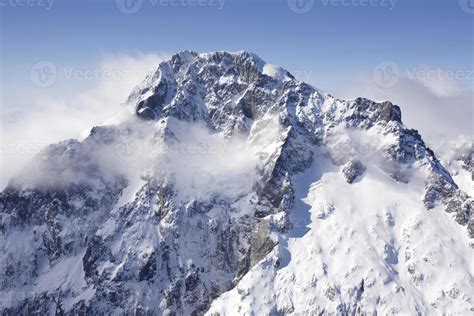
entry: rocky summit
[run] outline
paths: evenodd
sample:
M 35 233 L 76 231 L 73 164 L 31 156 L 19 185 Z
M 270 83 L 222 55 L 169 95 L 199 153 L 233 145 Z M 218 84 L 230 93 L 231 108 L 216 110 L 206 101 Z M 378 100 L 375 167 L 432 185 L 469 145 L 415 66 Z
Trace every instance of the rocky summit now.
M 291 73 L 248 52 L 219 52 L 200 54 L 186 50 L 159 64 L 140 85 L 132 91 L 126 103 L 130 113 L 106 125 L 94 126 L 86 138 L 66 141 L 46 147 L 29 166 L 11 180 L 0 196 L 0 312 L 4 315 L 56 314 L 181 315 L 230 315 L 397 314 L 469 314 L 474 311 L 473 274 L 474 202 L 470 191 L 457 183 L 417 131 L 403 126 L 401 109 L 390 102 L 376 102 L 366 99 L 340 100 L 296 79 Z M 457 161 L 472 171 L 472 154 L 462 153 Z

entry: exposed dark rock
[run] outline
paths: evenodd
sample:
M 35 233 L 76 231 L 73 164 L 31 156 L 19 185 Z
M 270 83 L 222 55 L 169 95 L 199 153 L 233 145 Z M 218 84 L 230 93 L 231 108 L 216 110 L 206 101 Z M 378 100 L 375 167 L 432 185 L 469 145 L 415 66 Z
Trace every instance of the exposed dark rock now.
M 106 260 L 110 255 L 108 248 L 105 245 L 102 239 L 98 236 L 93 236 L 87 244 L 86 251 L 82 259 L 83 267 L 85 275 L 86 280 L 90 280 L 92 282 L 96 282 L 96 279 L 98 276 L 97 268 L 101 260 Z
M 238 272 L 237 277 L 239 278 L 246 274 L 252 267 L 272 251 L 271 250 L 278 244 L 270 236 L 270 230 L 268 221 L 264 220 L 259 223 L 257 230 L 252 236 L 249 249 L 245 256 L 240 263 Z
M 138 110 L 137 108 L 137 115 L 141 118 L 145 120 L 153 120 L 157 117 L 156 116 L 154 112 L 151 108 L 144 106 L 146 107 L 142 107 Z
M 148 258 L 145 264 L 141 270 L 140 269 L 139 275 L 138 277 L 139 281 L 150 280 L 152 280 L 157 270 L 156 257 L 155 252 L 153 252 Z
M 366 167 L 358 160 L 352 160 L 347 163 L 344 166 L 342 170 L 344 176 L 347 182 L 351 184 L 352 183 L 366 171 Z

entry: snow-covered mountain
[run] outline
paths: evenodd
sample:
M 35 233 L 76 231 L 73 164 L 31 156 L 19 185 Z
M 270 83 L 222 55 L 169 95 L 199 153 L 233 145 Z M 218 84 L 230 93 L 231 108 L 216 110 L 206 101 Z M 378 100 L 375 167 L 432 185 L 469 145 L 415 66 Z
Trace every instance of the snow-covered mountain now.
M 47 147 L 0 195 L 0 309 L 3 314 L 60 314 L 275 315 L 382 313 L 387 314 L 466 314 L 474 312 L 473 275 L 474 202 L 464 183 L 457 185 L 451 168 L 446 169 L 416 131 L 403 126 L 400 108 L 389 102 L 378 103 L 362 98 L 341 101 L 298 80 L 282 68 L 268 64 L 250 52 L 200 54 L 185 51 L 160 64 L 128 98 L 134 113 L 112 120 L 109 124 L 93 127 L 85 139 L 67 141 Z M 456 155 L 456 164 L 472 174 L 472 148 L 469 154 Z

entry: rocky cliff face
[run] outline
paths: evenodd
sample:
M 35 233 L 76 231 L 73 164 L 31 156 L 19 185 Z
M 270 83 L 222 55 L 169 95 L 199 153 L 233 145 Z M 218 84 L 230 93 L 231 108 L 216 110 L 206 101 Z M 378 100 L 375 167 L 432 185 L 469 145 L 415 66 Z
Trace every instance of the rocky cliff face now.
M 365 99 L 339 100 L 296 79 L 284 69 L 266 63 L 252 53 L 209 53 L 181 52 L 158 66 L 130 96 L 128 102 L 134 106 L 135 115 L 114 125 L 94 127 L 83 142 L 72 140 L 50 146 L 0 194 L 0 247 L 3 255 L 0 259 L 0 308 L 4 314 L 56 313 L 185 314 L 260 312 L 286 314 L 307 312 L 408 311 L 436 310 L 440 305 L 450 311 L 468 311 L 473 305 L 468 286 L 473 284 L 469 268 L 469 242 L 474 238 L 473 199 L 461 190 L 417 132 L 403 126 L 400 108 L 389 102 L 378 103 Z M 378 258 L 376 249 L 371 250 L 375 259 L 366 261 L 356 280 L 348 276 L 327 281 L 327 271 L 337 274 L 339 264 L 329 265 L 324 257 L 299 256 L 294 245 L 316 232 L 324 234 L 324 223 L 345 215 L 336 215 L 368 199 L 374 202 L 359 208 L 367 217 L 374 208 L 383 209 L 386 227 L 395 227 L 394 218 L 403 213 L 397 210 L 405 199 L 410 202 L 410 214 L 443 219 L 459 238 L 451 242 L 460 249 L 456 259 L 459 269 L 453 277 L 464 281 L 456 285 L 451 293 L 429 279 L 430 274 L 414 261 L 425 258 L 410 246 L 410 228 L 391 235 Z M 307 270 L 308 288 L 305 302 L 295 306 L 297 290 L 271 293 L 264 303 L 260 302 L 258 288 L 253 281 L 272 276 L 273 282 L 299 259 L 322 271 L 319 275 Z M 334 188 L 342 190 L 336 199 L 317 194 L 309 204 L 301 194 L 316 186 L 330 188 L 331 182 L 322 181 L 325 172 L 344 180 Z M 386 200 L 366 195 L 366 185 L 377 191 L 371 182 L 374 174 L 389 188 Z M 349 250 L 353 258 L 370 257 L 370 253 L 362 253 L 363 244 L 386 237 L 367 235 Z M 447 294 L 433 304 L 419 288 L 423 283 Z M 337 231 L 320 239 L 331 245 L 344 243 Z M 289 289 L 299 286 L 287 274 L 281 281 Z M 440 272 L 453 262 L 431 259 Z M 383 278 L 382 287 L 399 289 L 389 294 L 373 285 Z M 309 290 L 323 279 L 330 283 L 316 291 Z M 408 257 L 402 265 L 397 254 L 403 250 Z M 406 306 L 391 297 L 409 297 Z M 439 251 L 451 254 L 447 245 L 441 244 Z M 402 199 L 399 205 L 392 200 L 392 195 Z M 353 290 L 343 291 L 355 282 Z M 314 165 L 327 166 L 315 171 Z

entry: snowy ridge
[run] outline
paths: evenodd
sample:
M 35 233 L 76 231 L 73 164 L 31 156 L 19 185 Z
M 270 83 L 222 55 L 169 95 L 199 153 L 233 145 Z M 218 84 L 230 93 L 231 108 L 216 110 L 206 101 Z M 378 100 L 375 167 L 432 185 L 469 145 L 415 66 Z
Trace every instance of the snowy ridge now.
M 109 125 L 94 127 L 83 141 L 72 140 L 50 146 L 0 194 L 0 250 L 6 255 L 0 258 L 0 311 L 7 314 L 51 313 L 148 314 L 233 314 L 396 313 L 468 313 L 473 310 L 472 243 L 474 236 L 473 198 L 450 166 L 446 169 L 416 131 L 404 127 L 400 108 L 389 102 L 378 103 L 362 98 L 341 101 L 294 78 L 290 73 L 247 52 L 218 52 L 201 54 L 186 50 L 161 63 L 131 94 L 128 100 L 136 112 Z M 456 163 L 472 167 L 472 155 L 461 154 Z
M 474 163 L 472 158 L 474 153 L 473 139 L 464 138 L 460 138 L 449 142 L 443 142 L 435 148 L 436 152 L 438 153 L 443 164 L 451 174 L 456 183 L 465 192 L 472 196 L 474 195 L 474 188 L 473 184 L 474 174 Z

